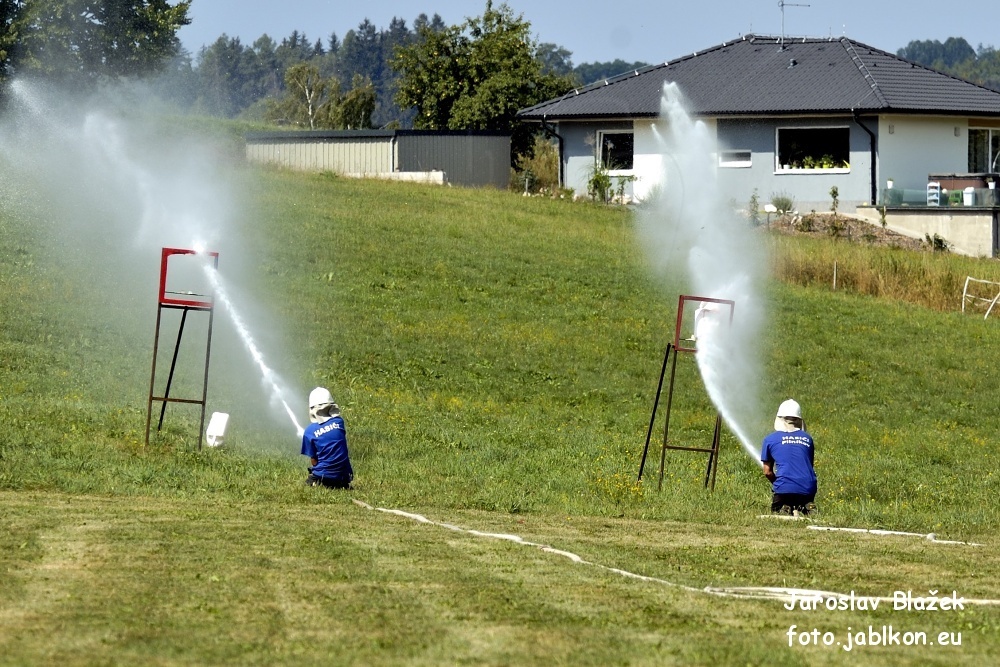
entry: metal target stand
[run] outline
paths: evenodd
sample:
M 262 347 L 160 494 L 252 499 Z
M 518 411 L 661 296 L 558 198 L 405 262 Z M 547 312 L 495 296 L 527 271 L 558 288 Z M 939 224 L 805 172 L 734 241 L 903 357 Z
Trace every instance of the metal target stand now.
M 695 447 L 670 444 L 669 431 L 670 418 L 673 399 L 678 352 L 698 353 L 696 346 L 683 346 L 682 341 L 696 343 L 696 334 L 685 340 L 681 339 L 684 320 L 684 308 L 687 302 L 728 306 L 728 325 L 732 324 L 735 302 L 731 300 L 685 295 L 679 295 L 677 318 L 674 338 L 667 345 L 656 391 L 650 420 L 638 474 L 638 481 L 642 480 L 644 470 L 668 364 L 670 369 L 658 479 L 657 490 L 662 490 L 666 454 L 667 450 L 676 450 L 709 453 L 705 477 L 704 486 L 714 492 L 720 445 L 722 417 L 721 413 L 717 413 L 710 447 Z M 697 333 L 698 318 L 696 313 L 695 324 L 695 332 Z
M 152 421 L 152 406 L 154 401 L 162 403 L 156 430 L 161 431 L 168 402 L 201 405 L 199 428 L 198 451 L 202 449 L 202 441 L 205 428 L 205 417 L 210 356 L 214 317 L 214 294 L 199 294 L 192 292 L 167 291 L 168 264 L 170 257 L 177 255 L 195 255 L 200 253 L 194 250 L 173 248 L 162 248 L 157 311 L 149 394 L 148 398 L 145 443 L 148 447 Z M 189 312 L 204 312 L 208 314 L 207 340 L 201 398 L 177 398 L 170 395 L 186 321 Z M 162 314 L 165 309 L 182 310 L 178 332 L 165 388 L 162 396 L 155 395 L 155 385 Z M 201 252 L 211 259 L 214 271 L 218 269 L 219 252 Z

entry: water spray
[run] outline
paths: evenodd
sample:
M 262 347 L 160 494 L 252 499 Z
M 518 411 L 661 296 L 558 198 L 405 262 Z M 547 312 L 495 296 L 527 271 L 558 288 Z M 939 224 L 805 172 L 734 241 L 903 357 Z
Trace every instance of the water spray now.
M 202 265 L 206 275 L 218 300 L 224 307 L 253 361 L 261 373 L 264 386 L 270 393 L 272 402 L 279 404 L 283 408 L 296 430 L 297 435 L 301 437 L 304 431 L 290 406 L 286 396 L 288 392 L 278 375 L 267 365 L 244 320 L 236 309 L 223 284 L 217 268 L 210 263 L 206 262 Z
M 731 329 L 720 327 L 717 318 L 706 318 L 699 328 L 696 324 L 698 353 L 696 357 L 701 375 L 710 398 L 720 412 L 728 427 L 737 438 L 745 452 L 760 466 L 760 450 L 754 445 L 743 423 L 734 412 L 730 402 L 726 398 L 721 389 L 725 384 L 724 370 L 728 362 L 732 361 L 737 351 L 733 349 L 733 343 Z
M 680 272 L 699 299 L 739 303 L 737 312 L 726 327 L 704 327 L 696 333 L 697 351 L 695 357 L 706 391 L 730 431 L 736 436 L 746 454 L 760 466 L 759 453 L 750 434 L 760 412 L 756 397 L 760 374 L 755 347 L 763 321 L 759 286 L 767 263 L 763 251 L 745 221 L 740 221 L 722 201 L 716 182 L 718 148 L 713 133 L 704 123 L 693 120 L 686 111 L 684 97 L 676 84 L 666 83 L 662 92 L 660 117 L 652 126 L 650 135 L 660 151 L 661 174 L 650 190 L 660 192 L 640 214 L 640 234 L 657 271 L 675 280 Z M 681 347 L 677 336 L 673 347 Z
M 166 349 L 158 350 L 160 314 L 158 310 L 147 420 L 146 442 L 151 428 L 159 430 L 168 403 L 198 403 L 202 409 L 200 435 L 220 442 L 226 429 L 217 420 L 211 434 L 205 434 L 205 407 L 214 297 L 193 294 L 216 292 L 255 363 L 246 367 L 264 375 L 263 390 L 275 407 L 283 408 L 298 431 L 302 430 L 289 407 L 281 383 L 268 366 L 218 276 L 206 270 L 210 288 L 197 259 L 207 257 L 206 245 L 238 243 L 239 234 L 225 232 L 238 221 L 238 200 L 210 142 L 188 140 L 178 131 L 163 132 L 159 104 L 137 104 L 126 88 L 107 87 L 101 95 L 85 100 L 73 99 L 41 83 L 15 79 L 9 82 L 10 97 L 0 128 L 0 198 L 17 197 L 16 205 L 45 207 L 46 225 L 37 229 L 45 241 L 66 247 L 68 261 L 79 261 L 79 270 L 88 272 L 95 284 L 107 284 L 109 297 L 93 310 L 95 317 L 104 316 L 110 325 L 137 336 L 146 334 L 115 309 L 139 301 L 134 286 L 148 277 L 150 268 L 137 259 L 180 244 L 190 261 L 174 256 L 184 280 L 195 284 L 160 300 L 165 320 L 174 328 L 182 320 L 172 360 Z M 208 346 L 180 345 L 180 334 L 187 324 L 186 338 L 201 337 L 205 328 L 193 326 L 209 319 Z M 191 352 L 204 357 L 204 376 L 198 367 L 195 377 L 181 379 L 190 365 L 179 362 Z M 152 412 L 153 402 L 162 401 L 159 425 Z M 157 375 L 157 351 L 164 357 L 163 374 Z M 203 242 L 185 246 L 193 238 Z
M 724 412 L 722 406 L 726 403 L 711 392 L 713 376 L 706 376 L 706 371 L 713 372 L 729 363 L 727 356 L 733 353 L 726 344 L 730 337 L 736 304 L 732 300 L 686 295 L 680 295 L 678 302 L 677 319 L 673 340 L 667 345 L 639 469 L 638 480 L 642 479 L 667 368 L 670 367 L 657 488 L 661 490 L 665 467 L 666 450 L 676 450 L 709 453 L 705 479 L 705 487 L 714 490 L 721 440 L 721 428 L 723 417 L 729 419 L 729 413 Z M 708 362 L 699 361 L 699 367 L 713 403 L 719 406 L 710 447 L 673 444 L 670 435 L 670 420 L 675 388 L 677 359 L 681 352 L 695 353 L 696 358 L 706 354 L 712 357 Z M 698 304 L 694 314 L 693 334 L 688 338 L 682 338 L 682 332 L 686 330 L 685 317 L 689 304 Z M 747 452 L 760 465 L 759 454 L 742 432 L 734 430 Z

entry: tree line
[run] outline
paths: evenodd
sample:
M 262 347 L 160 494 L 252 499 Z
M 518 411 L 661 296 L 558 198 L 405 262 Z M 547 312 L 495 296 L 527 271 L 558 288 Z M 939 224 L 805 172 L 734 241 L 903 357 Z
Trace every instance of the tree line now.
M 511 133 L 514 158 L 531 152 L 532 130 L 515 121 L 517 111 L 585 84 L 646 65 L 619 60 L 573 66 L 571 51 L 555 44 L 535 42 L 529 22 L 505 5 L 486 0 L 484 12 L 450 27 L 437 15 L 418 14 L 412 25 L 396 17 L 385 28 L 378 28 L 367 18 L 340 38 L 335 31 L 317 39 L 297 30 L 278 42 L 265 33 L 250 44 L 224 34 L 194 55 L 182 48 L 176 32 L 190 21 L 190 0 L 170 3 L 165 0 L 0 0 L 0 83 L 16 77 L 44 78 L 71 88 L 88 88 L 110 80 L 142 79 L 179 111 L 267 122 L 281 127 L 318 129 L 411 128 L 437 130 L 497 130 Z
M 536 43 L 528 21 L 505 5 L 486 0 L 484 13 L 447 26 L 439 15 L 419 14 L 409 26 L 403 18 L 393 18 L 387 27 L 379 28 L 367 19 L 340 37 L 334 32 L 315 38 L 297 30 L 277 41 L 265 33 L 250 44 L 224 34 L 194 55 L 182 48 L 176 32 L 191 21 L 189 0 L 170 3 L 165 0 L 0 0 L 0 83 L 16 77 L 43 78 L 74 89 L 85 89 L 109 80 L 144 79 L 174 110 L 214 116 L 262 121 L 289 128 L 326 129 L 399 128 L 511 131 L 516 154 L 530 150 L 528 130 L 515 121 L 516 111 L 587 83 L 646 65 L 619 60 L 573 66 L 571 52 L 553 43 Z
M 484 12 L 457 25 L 446 25 L 439 15 L 419 14 L 411 25 L 396 16 L 387 27 L 378 28 L 367 18 L 341 37 L 335 32 L 318 39 L 297 31 L 277 42 L 265 33 L 250 45 L 224 34 L 195 55 L 181 54 L 170 64 L 163 83 L 172 89 L 172 98 L 184 109 L 211 115 L 269 121 L 302 127 L 446 127 L 450 124 L 441 117 L 441 108 L 463 97 L 462 108 L 473 104 L 474 86 L 481 98 L 486 88 L 506 91 L 509 99 L 526 106 L 547 99 L 539 95 L 552 91 L 553 77 L 560 79 L 555 94 L 647 64 L 619 60 L 574 66 L 571 51 L 551 43 L 535 43 L 530 32 L 530 23 L 503 4 L 495 7 L 488 1 Z M 367 122 L 352 113 L 338 115 L 335 108 L 341 95 L 356 110 L 372 112 Z M 325 111 L 310 113 L 309 99 L 330 99 Z M 537 88 L 538 95 L 509 94 L 508 85 Z M 495 75 L 506 79 L 500 90 Z M 426 87 L 438 85 L 434 94 Z
M 926 40 L 912 41 L 896 52 L 898 56 L 917 63 L 967 80 L 991 89 L 1000 91 L 1000 51 L 991 46 L 980 45 L 975 49 L 962 37 L 951 37 L 943 42 L 936 40 Z

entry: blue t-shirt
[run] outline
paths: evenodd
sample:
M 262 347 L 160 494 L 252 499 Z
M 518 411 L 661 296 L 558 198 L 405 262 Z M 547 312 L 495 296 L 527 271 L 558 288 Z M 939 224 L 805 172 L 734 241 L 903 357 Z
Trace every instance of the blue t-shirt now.
M 772 464 L 776 478 L 773 484 L 773 493 L 811 495 L 817 492 L 817 480 L 814 469 L 814 445 L 812 437 L 802 429 L 791 432 L 775 431 L 764 438 L 761 454 L 761 461 Z
M 323 477 L 349 481 L 353 478 L 353 471 L 349 458 L 344 420 L 341 416 L 335 416 L 320 424 L 313 423 L 306 427 L 303 434 L 301 454 L 315 459 L 319 462 L 313 467 L 312 474 Z

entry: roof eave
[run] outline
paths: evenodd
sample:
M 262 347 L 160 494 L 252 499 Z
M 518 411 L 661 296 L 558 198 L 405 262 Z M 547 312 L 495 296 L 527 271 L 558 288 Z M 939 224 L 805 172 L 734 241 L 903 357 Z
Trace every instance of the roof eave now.
M 985 110 L 877 107 L 865 107 L 863 108 L 770 110 L 757 111 L 706 110 L 690 113 L 694 118 L 764 118 L 802 116 L 843 116 L 862 115 L 867 116 L 890 115 L 923 115 L 953 117 L 1000 117 L 1000 108 L 994 111 Z M 659 118 L 659 113 L 612 114 L 519 114 L 517 119 L 523 122 L 595 122 L 605 120 L 642 120 Z
M 564 115 L 556 114 L 538 114 L 524 115 L 518 114 L 517 119 L 524 122 L 552 122 L 575 121 L 596 121 L 609 120 L 618 121 L 638 119 L 654 119 L 660 116 L 658 113 L 621 113 L 617 114 L 611 113 L 601 113 L 599 114 L 568 114 Z

